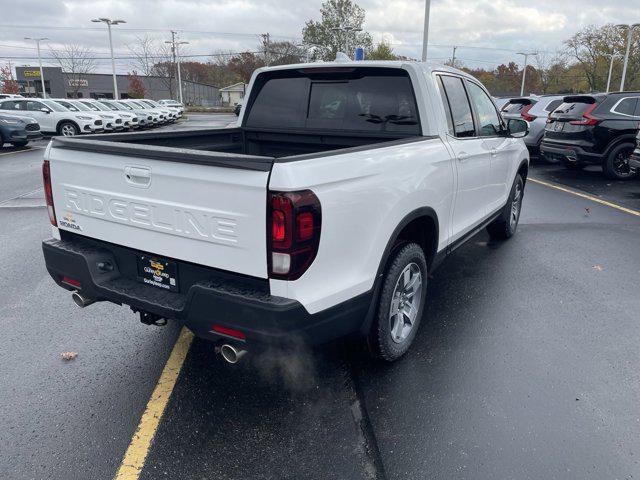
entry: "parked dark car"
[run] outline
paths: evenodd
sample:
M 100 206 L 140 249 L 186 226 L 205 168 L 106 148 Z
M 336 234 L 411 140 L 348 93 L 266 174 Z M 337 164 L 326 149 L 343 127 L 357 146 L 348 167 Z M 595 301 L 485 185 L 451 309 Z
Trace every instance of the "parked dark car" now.
M 636 175 L 635 171 L 630 167 L 629 160 L 634 149 L 640 120 L 640 92 L 617 92 L 606 94 L 564 96 L 562 104 L 550 114 L 546 124 L 544 138 L 541 144 L 541 152 L 545 158 L 562 161 L 568 168 L 579 169 L 589 164 L 601 165 L 606 176 L 612 179 L 627 179 Z
M 30 141 L 42 138 L 39 124 L 33 119 L 29 117 L 16 116 L 12 115 L 0 115 L 0 148 L 5 143 L 9 143 L 16 147 L 22 147 L 27 145 Z

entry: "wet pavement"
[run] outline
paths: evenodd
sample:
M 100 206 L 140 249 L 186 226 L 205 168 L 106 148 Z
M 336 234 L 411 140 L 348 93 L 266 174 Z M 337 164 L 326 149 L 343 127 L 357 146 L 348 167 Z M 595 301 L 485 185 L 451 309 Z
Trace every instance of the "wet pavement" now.
M 454 253 L 429 279 L 428 306 L 413 348 L 405 358 L 392 365 L 369 361 L 358 344 L 346 340 L 316 351 L 266 352 L 235 366 L 224 364 L 208 342 L 194 340 L 147 458 L 141 478 L 234 479 L 405 479 L 409 478 L 476 479 L 573 479 L 634 478 L 640 476 L 640 382 L 639 325 L 640 218 L 530 181 L 527 185 L 519 231 L 509 242 L 493 244 L 483 232 Z M 4 327 L 0 363 L 0 479 L 113 479 L 179 331 L 175 324 L 163 328 L 142 326 L 126 307 L 98 303 L 81 311 L 49 277 L 44 267 L 39 241 L 51 235 L 46 212 L 42 206 L 40 176 L 42 150 L 14 153 L 5 146 L 0 154 L 0 318 Z M 598 171 L 572 172 L 552 164 L 534 163 L 529 175 L 639 210 L 640 181 L 610 182 Z M 77 352 L 77 359 L 66 362 L 59 357 L 63 351 Z

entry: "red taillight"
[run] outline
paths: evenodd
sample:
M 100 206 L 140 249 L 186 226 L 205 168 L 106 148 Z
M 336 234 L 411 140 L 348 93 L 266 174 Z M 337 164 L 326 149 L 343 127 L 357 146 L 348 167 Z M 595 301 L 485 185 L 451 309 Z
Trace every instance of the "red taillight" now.
M 271 234 L 268 239 L 268 254 L 269 274 L 271 278 L 294 280 L 300 277 L 308 268 L 315 258 L 318 249 L 321 229 L 321 207 L 317 196 L 310 190 L 293 192 L 269 192 L 269 216 L 271 223 Z
M 48 160 L 44 160 L 42 168 L 43 181 L 45 196 L 46 203 L 49 217 L 50 221 L 53 226 L 57 226 L 57 224 L 54 207 L 52 191 L 51 182 L 50 165 Z
M 77 288 L 80 288 L 81 286 L 80 282 L 78 281 L 65 276 L 63 276 L 61 280 L 62 282 Z
M 245 340 L 245 334 L 241 331 L 233 329 L 219 325 L 214 325 L 212 328 L 213 331 L 227 336 L 241 340 Z
M 595 103 L 589 106 L 584 112 L 582 116 L 584 118 L 581 120 L 573 120 L 568 123 L 575 125 L 596 125 L 601 121 L 590 113 L 596 108 L 597 104 Z
M 536 119 L 537 117 L 533 115 L 528 114 L 528 112 L 533 106 L 533 104 L 530 104 L 526 106 L 521 110 L 521 117 L 525 120 L 529 122 L 530 122 Z

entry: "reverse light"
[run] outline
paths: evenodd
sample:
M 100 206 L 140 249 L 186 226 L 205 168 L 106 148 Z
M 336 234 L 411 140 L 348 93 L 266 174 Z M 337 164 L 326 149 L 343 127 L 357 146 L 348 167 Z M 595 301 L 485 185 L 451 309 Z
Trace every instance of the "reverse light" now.
M 597 104 L 593 103 L 585 110 L 582 116 L 583 120 L 573 120 L 568 123 L 575 125 L 596 125 L 601 121 L 590 113 L 596 108 Z
M 268 217 L 271 223 L 270 234 L 267 239 L 269 277 L 287 280 L 294 280 L 298 278 L 307 270 L 314 260 L 318 250 L 321 228 L 321 207 L 318 197 L 310 190 L 292 192 L 278 192 L 270 191 L 268 199 Z
M 47 209 L 50 221 L 53 226 L 57 227 L 57 222 L 55 214 L 51 184 L 50 165 L 48 159 L 43 161 L 42 171 L 44 190 Z

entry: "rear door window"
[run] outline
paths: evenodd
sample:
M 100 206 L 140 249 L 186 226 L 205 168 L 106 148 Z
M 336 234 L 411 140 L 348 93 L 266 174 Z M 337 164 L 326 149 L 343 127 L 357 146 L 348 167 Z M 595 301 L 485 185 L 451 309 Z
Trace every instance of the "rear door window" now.
M 13 101 L 5 101 L 0 104 L 0 109 L 5 110 L 20 110 L 21 108 L 21 102 Z
M 461 78 L 448 75 L 442 75 L 441 80 L 444 87 L 453 122 L 454 134 L 457 138 L 475 137 L 475 129 L 472 112 L 468 97 Z
M 611 110 L 614 113 L 626 116 L 635 116 L 636 108 L 638 101 L 638 97 L 631 97 L 627 98 L 624 98 L 617 103 Z

